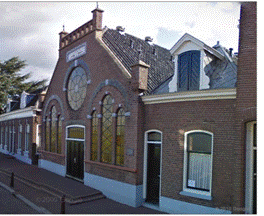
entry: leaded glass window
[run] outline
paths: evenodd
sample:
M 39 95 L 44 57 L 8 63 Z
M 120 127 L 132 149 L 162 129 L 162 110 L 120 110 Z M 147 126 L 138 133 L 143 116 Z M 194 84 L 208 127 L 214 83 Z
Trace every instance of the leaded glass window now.
M 86 94 L 87 81 L 87 77 L 85 72 L 83 68 L 79 67 L 78 67 L 74 69 L 70 76 L 68 83 L 68 96 L 67 94 L 69 104 L 72 109 L 74 110 L 78 110 L 82 105 L 84 101 Z
M 46 125 L 45 123 L 46 128 L 45 129 L 46 143 L 46 149 L 44 150 L 49 151 L 50 151 L 50 120 L 47 116 L 46 121 Z
M 96 161 L 97 160 L 98 144 L 98 122 L 97 113 L 98 112 L 94 111 L 92 117 L 92 124 L 91 131 L 92 129 L 91 136 L 91 159 L 92 161 Z
M 51 110 L 51 144 L 50 151 L 52 152 L 56 152 L 57 138 L 57 113 L 56 108 L 54 105 Z
M 57 153 L 59 153 L 60 155 L 61 151 L 62 136 L 62 118 L 61 114 L 58 118 L 58 134 L 57 149 Z
M 117 114 L 117 118 L 116 135 L 116 152 L 115 150 L 116 158 L 116 165 L 120 165 L 123 166 L 124 164 L 124 152 L 125 134 L 125 114 L 124 109 L 121 108 L 118 112 Z
M 112 122 L 113 104 L 113 100 L 111 96 L 109 95 L 108 95 L 104 98 L 103 102 L 102 113 L 102 135 L 101 154 L 101 161 L 107 163 L 111 163 L 112 161 L 112 150 L 113 130 Z

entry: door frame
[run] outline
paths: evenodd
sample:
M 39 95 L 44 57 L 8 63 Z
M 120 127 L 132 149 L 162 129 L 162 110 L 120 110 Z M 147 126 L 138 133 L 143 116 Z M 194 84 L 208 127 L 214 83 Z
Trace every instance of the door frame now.
M 245 189 L 245 212 L 249 214 L 252 214 L 253 210 L 253 168 L 252 164 L 254 163 L 253 153 L 254 149 L 253 143 L 254 129 L 254 124 L 256 124 L 256 121 L 253 121 L 246 123 L 246 163 L 245 165 L 246 169 L 245 176 L 246 180 Z
M 84 168 L 83 172 L 85 173 L 85 154 L 86 148 L 85 139 L 86 135 L 85 130 L 85 126 L 83 125 L 69 125 L 67 126 L 66 127 L 65 145 L 65 156 L 66 154 L 65 161 L 66 172 L 65 174 L 67 177 L 67 152 L 68 142 L 66 141 L 70 140 L 75 141 L 79 141 L 83 142 L 84 147 L 83 154 L 84 154 L 83 157 L 84 158 L 83 165 L 83 170 Z M 72 127 L 76 127 L 83 128 L 84 130 L 84 138 L 82 139 L 72 138 L 68 138 L 68 128 L 74 128 Z M 75 177 L 71 176 L 69 177 L 71 177 L 75 179 Z M 76 178 L 76 180 L 80 180 L 78 179 Z
M 160 201 L 161 193 L 161 186 L 162 168 L 162 150 L 163 134 L 161 131 L 154 129 L 153 129 L 145 132 L 144 145 L 144 159 L 143 176 L 143 199 L 146 200 L 147 194 L 147 178 L 148 160 L 148 145 L 149 143 L 154 144 L 160 145 L 160 177 L 159 194 L 159 199 Z M 149 141 L 147 140 L 148 136 L 148 132 L 149 134 L 151 132 L 156 132 L 161 134 L 161 141 Z

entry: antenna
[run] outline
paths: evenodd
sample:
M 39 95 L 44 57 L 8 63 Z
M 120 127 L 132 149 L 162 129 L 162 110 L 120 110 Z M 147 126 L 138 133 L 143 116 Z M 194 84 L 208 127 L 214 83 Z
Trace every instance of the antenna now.
M 97 1 L 96 4 L 96 9 L 98 9 L 98 5 L 99 6 Z
M 63 25 L 63 33 L 65 30 L 65 25 Z

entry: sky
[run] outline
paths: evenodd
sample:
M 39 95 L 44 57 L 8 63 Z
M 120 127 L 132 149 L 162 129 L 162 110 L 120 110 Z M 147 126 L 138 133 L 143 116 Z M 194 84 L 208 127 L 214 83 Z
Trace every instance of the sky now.
M 154 43 L 170 50 L 176 42 L 187 32 L 202 41 L 209 46 L 214 46 L 219 40 L 221 45 L 227 48 L 233 48 L 236 53 L 238 50 L 238 43 L 239 31 L 238 27 L 240 15 L 240 4 L 236 2 L 143 2 L 97 2 L 100 9 L 104 10 L 103 17 L 103 26 L 114 29 L 118 26 L 123 26 L 126 33 L 137 37 L 143 39 L 147 36 L 151 36 Z M 58 60 L 59 38 L 59 34 L 65 25 L 65 31 L 69 33 L 93 18 L 91 11 L 96 8 L 96 2 L 51 2 L 47 1 L 41 2 L 0 2 L 0 61 L 2 62 L 16 56 L 26 61 L 27 65 L 22 71 L 22 73 L 32 72 L 32 80 L 37 80 L 46 79 L 50 80 Z

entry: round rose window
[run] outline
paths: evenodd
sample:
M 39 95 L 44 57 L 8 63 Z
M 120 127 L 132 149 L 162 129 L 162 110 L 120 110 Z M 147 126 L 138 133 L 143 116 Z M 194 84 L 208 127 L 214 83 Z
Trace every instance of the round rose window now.
M 86 74 L 83 68 L 79 67 L 76 67 L 72 72 L 69 79 L 68 84 L 67 92 L 68 94 L 68 100 L 70 107 L 74 110 L 78 110 L 82 105 L 84 101 L 86 95 L 87 79 Z

